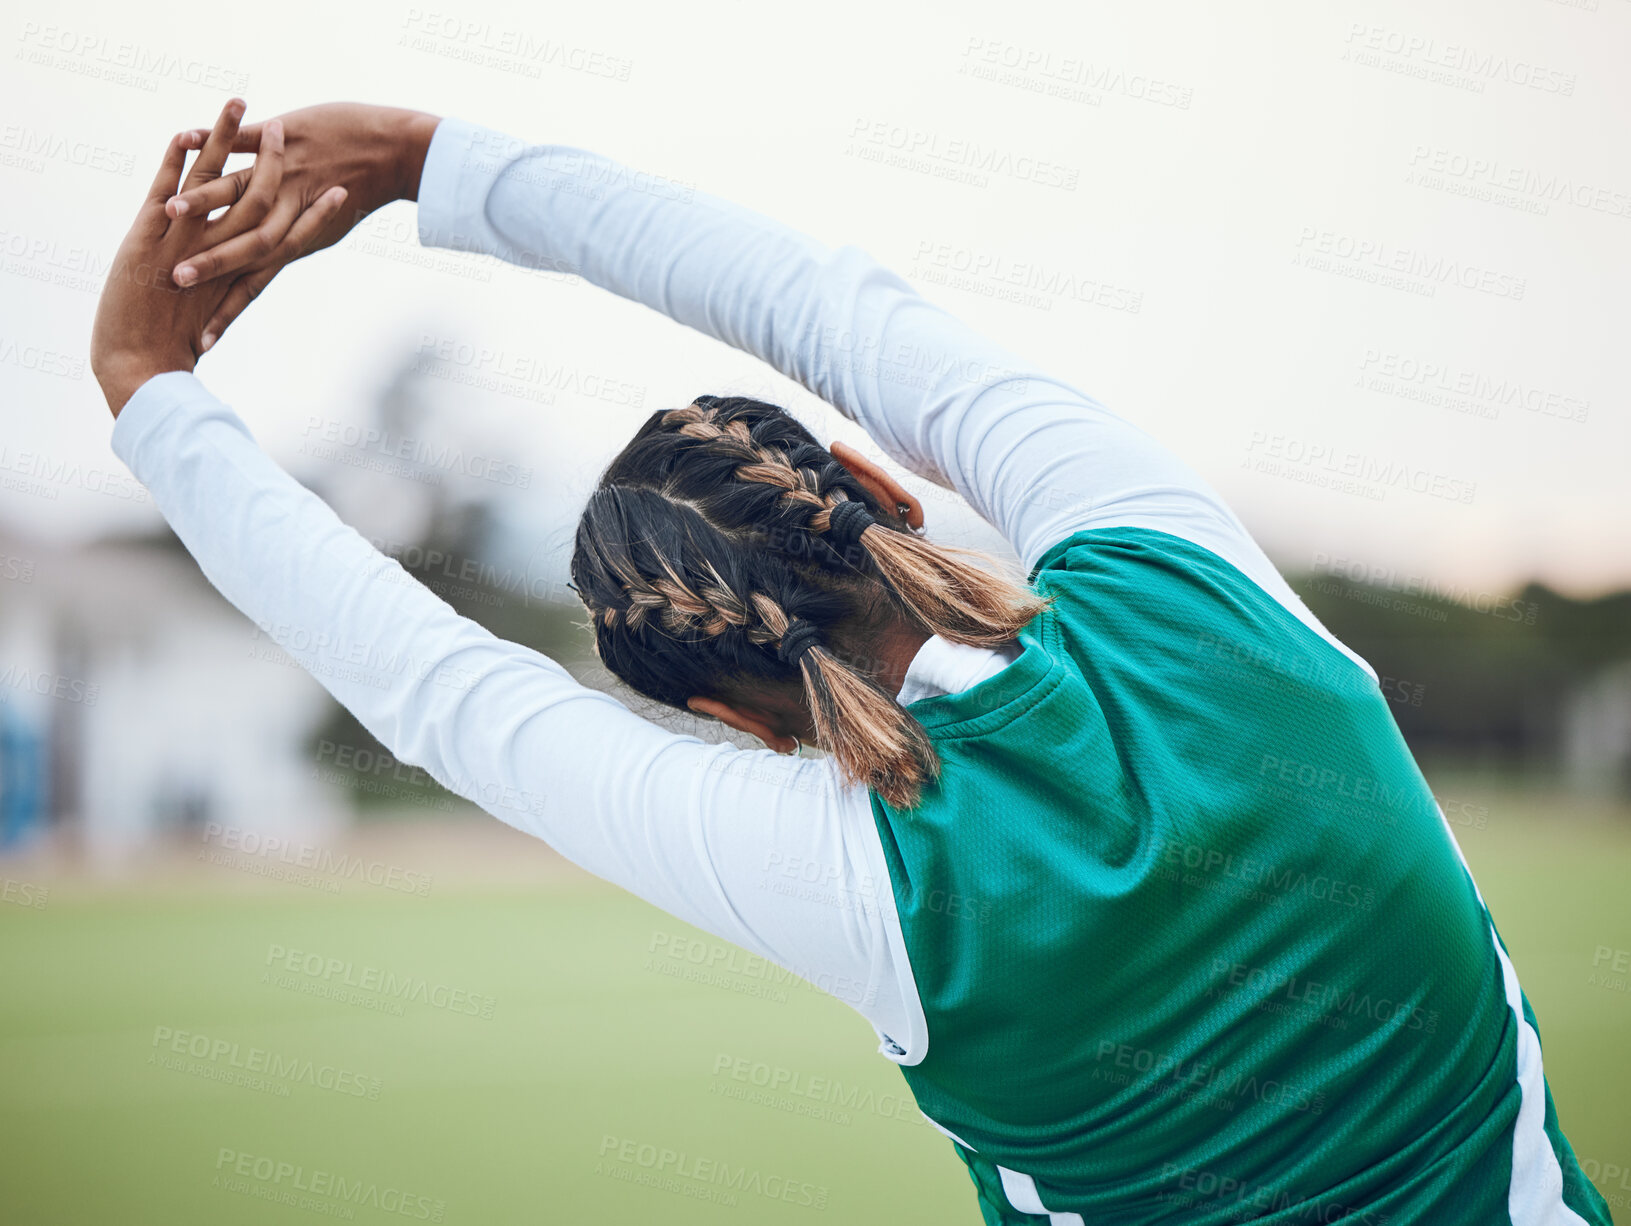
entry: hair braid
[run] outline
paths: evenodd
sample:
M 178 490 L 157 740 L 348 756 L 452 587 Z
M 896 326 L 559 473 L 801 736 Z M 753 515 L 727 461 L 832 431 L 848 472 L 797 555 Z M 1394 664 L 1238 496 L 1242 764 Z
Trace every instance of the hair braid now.
M 792 417 L 774 406 L 746 398 L 699 397 L 691 406 L 653 413 L 601 478 L 580 522 L 572 564 L 573 583 L 590 612 L 598 654 L 611 671 L 644 695 L 683 710 L 688 699 L 796 682 L 803 692 L 818 743 L 831 752 L 845 780 L 861 781 L 897 808 L 910 808 L 940 768 L 932 743 L 918 721 L 861 666 L 834 649 L 835 640 L 899 618 L 955 642 L 988 645 L 1008 642 L 1046 603 L 1026 589 L 975 564 L 983 555 L 934 545 L 912 532 Z
M 670 558 L 658 557 L 658 564 L 665 573 L 660 577 L 648 577 L 635 572 L 627 572 L 621 575 L 626 604 L 622 609 L 609 605 L 604 611 L 609 620 L 620 615 L 632 629 L 640 629 L 653 614 L 663 628 L 674 633 L 691 632 L 701 637 L 714 637 L 734 627 L 746 627 L 750 619 L 745 600 L 736 596 L 711 563 L 703 562 L 707 578 L 693 589 Z
M 891 594 L 933 633 L 956 643 L 989 647 L 1008 643 L 1047 603 L 1025 587 L 981 567 L 984 555 L 955 547 L 935 545 L 907 531 L 896 530 L 873 516 L 864 494 L 856 498 L 839 480 L 848 473 L 825 449 L 811 445 L 789 448 L 760 444 L 740 418 L 721 426 L 715 408 L 695 405 L 669 414 L 682 414 L 680 433 L 724 448 L 746 461 L 733 469 L 737 480 L 769 484 L 783 491 L 779 501 L 799 504 L 793 512 L 793 526 L 820 537 L 828 553 L 853 566 L 856 551 L 849 542 L 826 540 L 840 503 L 856 502 L 866 510 L 852 542 L 885 581 Z

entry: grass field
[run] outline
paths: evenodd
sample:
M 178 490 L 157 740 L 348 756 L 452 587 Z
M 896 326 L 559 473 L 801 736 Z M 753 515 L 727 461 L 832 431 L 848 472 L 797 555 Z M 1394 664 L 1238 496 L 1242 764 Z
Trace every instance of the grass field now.
M 213 875 L 112 889 L 54 880 L 45 907 L 0 906 L 0 1218 L 10 1225 L 433 1220 L 457 1223 L 979 1223 L 968 1181 L 948 1142 L 920 1121 L 865 1023 L 845 1006 L 688 930 L 646 905 L 581 876 L 555 871 L 536 883 L 439 875 L 428 897 L 348 881 L 338 894 L 217 870 Z M 1487 807 L 1486 825 L 1458 830 L 1540 1020 L 1548 1071 L 1563 1126 L 1623 1219 L 1630 1192 L 1631 1110 L 1631 992 L 1591 982 L 1600 948 L 1631 948 L 1631 822 L 1538 822 L 1543 801 L 1461 791 Z M 361 987 L 359 1002 L 316 993 L 388 975 L 412 984 L 399 1016 L 377 1007 L 387 996 Z M 721 952 L 708 977 L 697 978 L 688 939 Z M 642 1182 L 666 1149 L 667 1187 Z

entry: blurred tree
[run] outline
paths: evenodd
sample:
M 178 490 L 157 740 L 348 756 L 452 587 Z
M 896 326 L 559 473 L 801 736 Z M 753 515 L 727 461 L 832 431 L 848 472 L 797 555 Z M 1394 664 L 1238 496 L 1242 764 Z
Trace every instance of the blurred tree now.
M 1403 733 L 1418 754 L 1479 760 L 1496 759 L 1525 768 L 1551 768 L 1560 756 L 1560 715 L 1572 692 L 1615 662 L 1631 658 L 1631 592 L 1620 592 L 1590 600 L 1576 600 L 1532 583 L 1510 598 L 1478 598 L 1476 606 L 1439 595 L 1403 592 L 1327 575 L 1288 576 L 1291 585 L 1332 632 L 1396 684 L 1387 688 Z

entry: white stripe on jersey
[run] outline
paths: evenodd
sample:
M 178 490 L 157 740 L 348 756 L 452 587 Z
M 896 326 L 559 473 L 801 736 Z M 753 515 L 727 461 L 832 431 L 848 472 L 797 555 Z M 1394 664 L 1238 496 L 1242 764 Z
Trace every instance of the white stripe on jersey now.
M 1508 1204 L 1512 1226 L 1585 1226 L 1584 1220 L 1564 1203 L 1562 1171 L 1544 1129 L 1545 1095 L 1539 1036 L 1523 1015 L 1521 992 L 1516 974 L 1492 926 L 1489 933 L 1502 968 L 1505 994 L 1518 1026 L 1516 1073 L 1521 1092 L 1521 1106 L 1513 1130 L 1513 1147 Z
M 1515 971 L 1491 923 L 1490 938 L 1502 970 L 1504 994 L 1518 1026 L 1516 1077 L 1520 1088 L 1521 1106 L 1514 1128 L 1508 1203 L 1511 1226 L 1587 1226 L 1582 1218 L 1567 1206 L 1562 1197 L 1563 1183 L 1561 1169 L 1544 1129 L 1545 1097 L 1542 1056 L 1538 1035 L 1523 1015 L 1521 989 Z M 1487 915 L 1489 911 L 1445 813 L 1438 806 L 1442 824 Z
M 1020 1212 L 1034 1214 L 1046 1214 L 1052 1226 L 1085 1226 L 1084 1218 L 1079 1214 L 1071 1212 L 1051 1212 L 1042 1203 L 1033 1178 L 998 1165 L 997 1168 L 1005 1194 L 1014 1208 Z

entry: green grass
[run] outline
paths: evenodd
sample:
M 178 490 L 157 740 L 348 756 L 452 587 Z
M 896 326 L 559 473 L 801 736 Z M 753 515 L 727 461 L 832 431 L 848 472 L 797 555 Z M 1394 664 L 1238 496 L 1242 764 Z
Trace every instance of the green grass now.
M 641 902 L 585 879 L 527 889 L 440 890 L 423 899 L 380 890 L 329 896 L 300 889 L 232 897 L 195 891 L 94 893 L 56 886 L 44 911 L 5 906 L 0 934 L 0 1215 L 8 1223 L 277 1223 L 353 1214 L 360 1223 L 427 1219 L 323 1196 L 305 1210 L 218 1186 L 223 1149 L 422 1197 L 453 1223 L 979 1223 L 970 1185 L 947 1140 L 893 1105 L 905 1085 L 857 1014 L 804 986 L 760 977 L 758 964 L 718 973 L 725 986 L 684 980 L 650 968 L 687 965 L 651 946 L 690 931 Z M 1624 825 L 1537 824 L 1521 799 L 1490 803 L 1487 828 L 1458 831 L 1540 1020 L 1549 1077 L 1563 1125 L 1581 1157 L 1631 1168 L 1631 994 L 1589 984 L 1596 947 L 1631 948 L 1631 834 Z M 265 982 L 272 946 L 353 964 L 492 999 L 491 1019 L 410 1001 L 398 1017 Z M 158 1027 L 265 1050 L 378 1081 L 378 1098 L 357 1097 L 284 1076 L 285 1097 L 156 1064 Z M 684 1177 L 665 1190 L 617 1177 L 643 1168 L 601 1152 L 607 1137 L 723 1164 L 764 1190 L 737 1192 L 734 1207 L 698 1199 L 710 1181 Z M 714 1072 L 723 1058 L 753 1061 L 803 1079 L 830 1078 L 869 1096 L 849 1108 L 785 1092 L 772 1107 L 727 1096 L 754 1086 Z M 290 1188 L 289 1174 L 245 1185 Z
M 55 889 L 45 910 L 0 915 L 0 1203 L 6 1223 L 245 1223 L 305 1220 L 305 1212 L 215 1186 L 222 1148 L 445 1202 L 446 1222 L 509 1223 L 924 1221 L 978 1223 L 970 1185 L 946 1140 L 920 1122 L 883 1111 L 905 1087 L 864 1021 L 842 1004 L 797 983 L 766 981 L 760 964 L 718 974 L 731 988 L 688 982 L 647 968 L 690 964 L 652 951 L 654 941 L 697 934 L 629 896 L 588 883 L 528 891 L 375 897 L 129 898 L 78 901 Z M 239 1043 L 241 1060 L 254 1046 L 379 1080 L 375 1101 L 290 1080 L 287 1098 L 151 1064 L 159 1026 Z M 492 999 L 491 1019 L 409 1001 L 399 1017 L 263 983 L 272 945 L 352 962 L 357 980 L 370 968 Z M 708 1179 L 683 1179 L 688 1196 L 602 1174 L 644 1169 L 600 1152 L 607 1136 L 715 1161 L 771 1192 L 826 1203 L 825 1210 L 740 1190 L 734 1208 L 697 1200 Z M 724 1095 L 754 1086 L 713 1072 L 723 1056 L 870 1090 L 838 1119 L 812 1118 Z M 355 1221 L 425 1220 L 357 1206 Z M 822 1108 L 820 1099 L 782 1093 L 780 1103 Z

